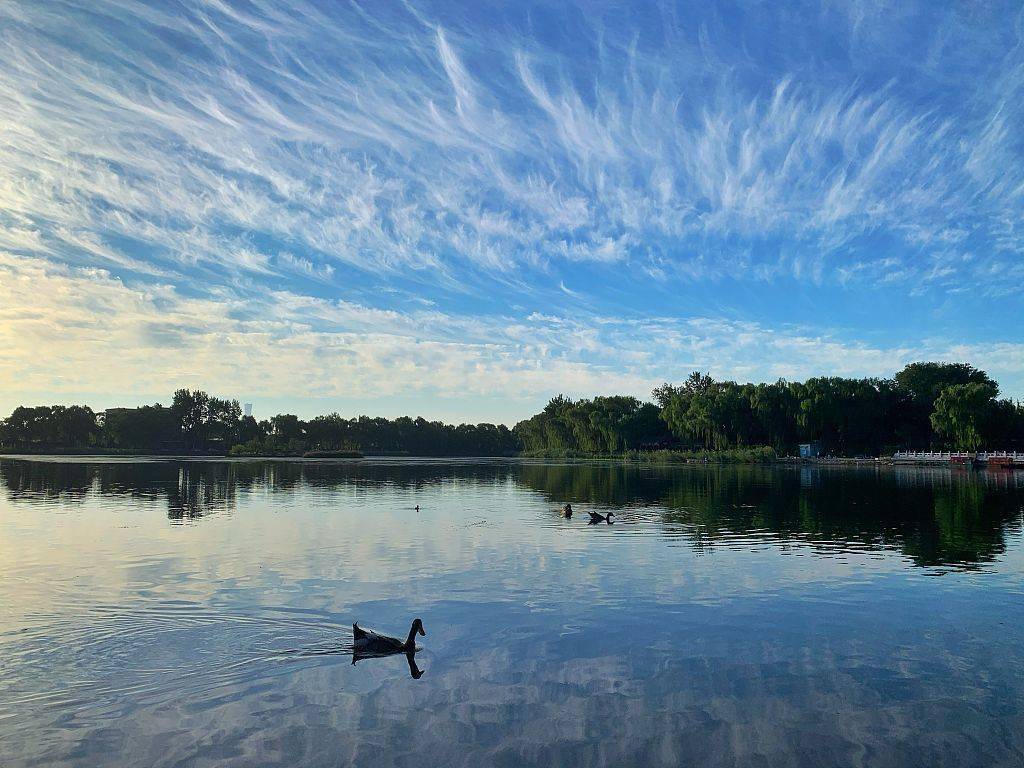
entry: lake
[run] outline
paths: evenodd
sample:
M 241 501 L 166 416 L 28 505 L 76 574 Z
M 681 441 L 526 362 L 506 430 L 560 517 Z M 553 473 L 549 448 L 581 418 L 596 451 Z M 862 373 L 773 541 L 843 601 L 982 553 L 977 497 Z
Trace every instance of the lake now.
M 905 468 L 635 466 L 498 460 L 214 461 L 66 459 L 0 461 L 0 762 L 1 766 L 679 766 L 1020 766 L 1024 758 L 1024 474 Z M 404 637 L 415 616 L 427 629 L 416 657 L 352 658 L 352 622 Z M 615 512 L 614 524 L 588 525 L 588 511 Z M 577 509 L 570 521 L 559 516 L 565 501 Z

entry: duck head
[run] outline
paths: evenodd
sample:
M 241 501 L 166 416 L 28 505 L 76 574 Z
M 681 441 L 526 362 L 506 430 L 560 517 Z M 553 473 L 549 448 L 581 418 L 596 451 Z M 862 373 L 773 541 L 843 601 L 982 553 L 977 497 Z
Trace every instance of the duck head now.
M 415 638 L 417 634 L 423 636 L 426 634 L 421 619 L 417 618 L 413 620 L 406 642 L 401 648 L 407 652 L 415 653 L 416 648 L 415 643 Z

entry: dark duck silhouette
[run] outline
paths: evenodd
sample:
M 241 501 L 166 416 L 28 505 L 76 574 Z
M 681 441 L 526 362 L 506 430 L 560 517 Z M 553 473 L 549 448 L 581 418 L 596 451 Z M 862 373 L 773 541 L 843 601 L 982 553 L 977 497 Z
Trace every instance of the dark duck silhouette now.
M 566 503 L 562 510 L 562 516 L 567 519 L 571 518 L 573 514 L 573 510 L 570 503 Z
M 357 623 L 353 624 L 354 647 L 364 656 L 375 655 L 385 655 L 399 653 L 408 653 L 412 654 L 416 652 L 415 639 L 417 634 L 425 636 L 422 620 L 416 617 L 413 621 L 406 641 L 383 635 L 371 630 L 360 628 Z
M 378 659 L 389 658 L 399 655 L 405 655 L 409 667 L 410 675 L 415 679 L 421 678 L 425 672 L 416 665 L 415 650 L 406 651 L 376 650 L 366 647 L 366 645 L 342 643 L 283 651 L 283 655 L 303 657 L 312 656 L 324 656 L 351 655 L 353 665 L 366 659 Z
M 595 524 L 604 522 L 610 525 L 614 522 L 611 518 L 614 516 L 614 512 L 609 512 L 606 516 L 593 511 L 589 511 L 590 519 L 589 524 Z

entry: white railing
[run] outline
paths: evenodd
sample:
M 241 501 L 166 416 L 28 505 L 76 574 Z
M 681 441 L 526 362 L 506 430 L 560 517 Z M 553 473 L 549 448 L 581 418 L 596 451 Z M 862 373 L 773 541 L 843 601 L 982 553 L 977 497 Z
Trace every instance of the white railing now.
M 897 459 L 927 461 L 949 461 L 955 458 L 975 458 L 978 454 L 967 452 L 942 452 L 920 451 L 898 451 L 893 458 Z
M 985 463 L 991 459 L 1008 459 L 1012 463 L 1024 464 L 1024 453 L 1020 452 L 996 451 L 970 452 L 902 451 L 898 451 L 893 456 L 893 461 L 938 462 L 949 462 L 955 459 L 974 460 Z

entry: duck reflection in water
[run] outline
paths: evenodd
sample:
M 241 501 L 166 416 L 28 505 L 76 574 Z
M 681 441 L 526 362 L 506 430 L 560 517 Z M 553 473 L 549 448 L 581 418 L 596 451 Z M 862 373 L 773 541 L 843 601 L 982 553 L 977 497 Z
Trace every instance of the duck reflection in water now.
M 348 645 L 344 645 L 336 647 L 304 649 L 300 650 L 282 652 L 287 656 L 309 657 L 314 656 L 338 656 L 351 654 L 352 660 L 352 665 L 367 659 L 377 659 L 399 655 L 404 653 L 409 666 L 410 675 L 415 679 L 420 679 L 426 671 L 420 669 L 415 661 L 415 652 L 403 652 L 399 651 L 385 652 L 375 652 Z
M 372 652 L 356 647 L 352 651 L 352 666 L 358 662 L 367 659 L 383 658 L 397 655 L 403 652 L 397 651 L 382 653 Z M 404 652 L 408 664 L 411 677 L 415 679 L 420 679 L 425 672 L 418 667 L 415 658 L 415 652 Z

